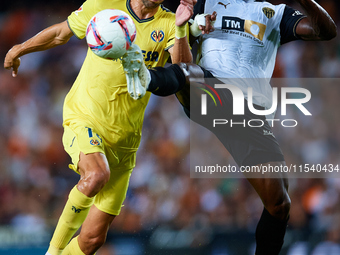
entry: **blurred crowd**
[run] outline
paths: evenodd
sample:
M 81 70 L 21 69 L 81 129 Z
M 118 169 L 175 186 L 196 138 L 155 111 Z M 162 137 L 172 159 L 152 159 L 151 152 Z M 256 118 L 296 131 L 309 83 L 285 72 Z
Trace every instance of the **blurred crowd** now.
M 18 77 L 14 79 L 8 70 L 0 69 L 0 145 L 0 199 L 0 227 L 11 226 L 21 232 L 36 234 L 53 230 L 67 198 L 69 191 L 77 183 L 79 176 L 68 168 L 70 158 L 63 149 L 61 139 L 63 131 L 62 124 L 62 108 L 64 98 L 73 83 L 85 57 L 87 48 L 85 41 L 72 38 L 68 44 L 43 52 L 35 53 L 23 57 Z M 164 226 L 177 230 L 187 230 L 194 234 L 189 246 L 197 247 L 208 242 L 213 234 L 241 230 L 254 231 L 262 210 L 261 201 L 245 179 L 190 179 L 189 167 L 190 161 L 190 123 L 174 96 L 163 98 L 152 96 L 145 115 L 142 143 L 138 152 L 137 165 L 133 172 L 126 200 L 120 216 L 115 219 L 110 231 L 118 233 L 134 233 L 153 230 Z M 301 179 L 290 179 L 290 192 L 292 206 L 287 237 L 288 254 L 306 254 L 323 255 L 340 254 L 340 179 Z M 314 103 L 312 107 L 313 117 L 311 121 L 299 123 L 298 127 L 288 131 L 276 126 L 274 132 L 282 147 L 287 163 L 301 164 L 308 163 L 324 164 L 330 162 L 340 164 L 340 132 L 338 127 L 340 123 L 340 86 L 312 86 L 311 90 Z M 274 76 L 290 78 L 340 78 L 340 38 L 327 42 L 295 42 L 282 46 L 278 55 Z M 47 26 L 65 20 L 71 11 L 78 8 L 75 2 L 54 8 L 46 3 L 32 8 L 22 8 L 18 5 L 8 6 L 6 11 L 0 12 L 0 58 L 4 59 L 5 54 L 14 44 L 24 41 Z M 340 26 L 339 3 L 334 0 L 317 1 L 323 5 Z M 165 5 L 175 10 L 176 2 L 168 1 Z M 293 7 L 297 7 L 296 1 L 288 1 Z M 336 253 L 328 253 L 325 249 L 331 249 Z

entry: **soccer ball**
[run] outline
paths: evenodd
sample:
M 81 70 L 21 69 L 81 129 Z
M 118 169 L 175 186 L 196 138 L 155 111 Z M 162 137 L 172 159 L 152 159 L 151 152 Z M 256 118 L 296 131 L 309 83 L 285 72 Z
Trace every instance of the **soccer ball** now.
M 124 55 L 129 48 L 131 44 L 135 41 L 136 35 L 136 28 L 134 23 L 130 16 L 124 12 L 120 10 L 112 9 L 107 9 L 97 13 L 97 14 L 93 16 L 88 24 L 86 32 L 86 39 L 87 43 L 90 48 L 96 55 L 106 59 L 117 59 Z

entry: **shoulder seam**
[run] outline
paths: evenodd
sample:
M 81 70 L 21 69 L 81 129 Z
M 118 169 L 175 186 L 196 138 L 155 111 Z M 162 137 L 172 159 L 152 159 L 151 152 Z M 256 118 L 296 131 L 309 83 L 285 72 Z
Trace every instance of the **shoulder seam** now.
M 71 27 L 69 23 L 69 18 L 67 18 L 67 24 L 70 29 L 77 39 L 82 40 L 82 38 L 78 37 L 78 36 Z

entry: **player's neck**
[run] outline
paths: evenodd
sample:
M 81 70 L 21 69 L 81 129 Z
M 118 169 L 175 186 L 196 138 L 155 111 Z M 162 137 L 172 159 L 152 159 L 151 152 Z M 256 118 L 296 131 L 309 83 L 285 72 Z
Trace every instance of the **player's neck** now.
M 130 6 L 134 13 L 141 19 L 145 19 L 149 18 L 153 16 L 157 13 L 159 6 L 158 6 L 154 8 L 146 8 L 141 0 L 131 0 L 130 2 Z

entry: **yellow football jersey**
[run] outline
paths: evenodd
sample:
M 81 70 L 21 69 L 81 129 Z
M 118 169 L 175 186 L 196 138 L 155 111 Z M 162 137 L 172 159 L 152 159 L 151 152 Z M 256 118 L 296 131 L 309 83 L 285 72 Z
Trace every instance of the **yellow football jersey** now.
M 91 125 L 106 141 L 111 146 L 117 150 L 136 151 L 140 143 L 142 126 L 145 108 L 151 95 L 149 91 L 141 100 L 133 100 L 129 95 L 127 91 L 126 80 L 120 61 L 107 60 L 97 56 L 89 49 L 85 60 L 78 76 L 67 96 L 64 103 L 63 124 L 68 125 L 72 123 L 80 123 Z M 87 24 L 94 15 L 100 11 L 106 9 L 119 9 L 129 14 L 135 23 L 137 31 L 137 36 L 135 42 L 142 49 L 145 63 L 148 68 L 159 66 L 164 66 L 169 56 L 167 49 L 171 47 L 174 43 L 175 33 L 175 14 L 162 6 L 160 6 L 157 12 L 153 17 L 146 19 L 139 19 L 130 7 L 130 0 L 125 1 L 119 0 L 87 0 L 78 10 L 73 12 L 68 18 L 68 23 L 70 28 L 77 37 L 81 39 L 85 37 Z

